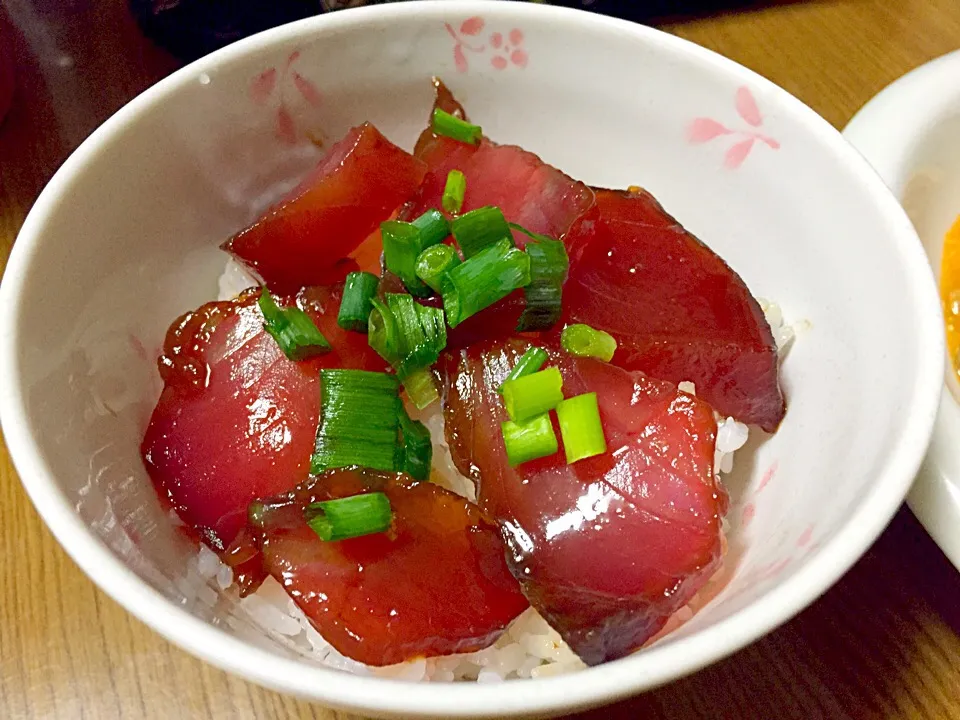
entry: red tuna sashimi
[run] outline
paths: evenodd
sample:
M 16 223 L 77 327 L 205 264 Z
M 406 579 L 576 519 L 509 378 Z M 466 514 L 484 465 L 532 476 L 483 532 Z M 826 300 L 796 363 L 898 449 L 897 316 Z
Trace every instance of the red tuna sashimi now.
M 480 506 L 499 522 L 508 550 L 508 563 L 531 603 L 589 665 L 627 655 L 653 636 L 673 613 L 686 604 L 718 568 L 721 560 L 721 521 L 727 497 L 713 475 L 716 426 L 710 406 L 670 384 L 597 361 L 553 354 L 548 362 L 561 368 L 565 397 L 596 391 L 609 451 L 604 455 L 567 466 L 563 453 L 512 468 L 508 465 L 499 424 L 508 418 L 496 389 L 528 345 L 516 339 L 469 348 L 448 358 L 444 404 L 447 437 L 457 467 L 477 483 Z
M 433 113 L 438 109 L 464 120 L 470 121 L 463 107 L 439 78 L 434 78 L 435 98 L 428 120 L 428 124 L 419 137 L 414 150 L 414 155 L 426 163 L 430 171 L 436 170 L 439 164 L 445 161 L 448 156 L 459 150 L 464 152 L 466 158 L 476 148 L 471 145 L 465 144 L 448 137 L 438 135 L 432 131 L 432 121 Z
M 266 568 L 285 588 L 327 641 L 343 655 L 372 666 L 390 665 L 419 657 L 476 651 L 492 644 L 512 620 L 528 606 L 506 565 L 503 545 L 496 527 L 471 503 L 431 483 L 416 483 L 405 476 L 339 469 L 314 478 L 294 492 L 263 504 L 261 547 Z M 303 510 L 312 502 L 330 500 L 372 491 L 385 492 L 393 509 L 393 524 L 388 532 L 337 542 L 322 542 L 306 523 Z
M 581 226 L 570 237 L 572 269 L 564 291 L 565 321 L 584 323 L 612 334 L 618 342 L 615 364 L 675 383 L 693 381 L 698 394 L 722 413 L 773 432 L 785 414 L 785 402 L 779 386 L 777 348 L 763 312 L 740 277 L 721 258 L 669 216 L 650 194 L 642 190 L 626 191 L 597 190 L 596 199 L 602 221 L 589 227 Z
M 536 155 L 516 146 L 495 144 L 484 138 L 464 162 L 464 153 L 457 149 L 433 164 L 435 170 L 429 174 L 416 198 L 405 210 L 405 217 L 415 217 L 429 209 L 440 208 L 447 173 L 453 169 L 460 169 L 466 177 L 466 192 L 463 205 L 463 212 L 486 206 L 495 206 L 501 209 L 508 221 L 518 224 L 531 231 L 560 239 L 590 211 L 594 203 L 593 192 L 585 185 L 572 179 L 543 161 Z M 527 236 L 515 230 L 514 235 L 519 247 L 525 247 Z
M 248 504 L 255 499 L 289 490 L 307 477 L 318 422 L 320 402 L 319 370 L 322 366 L 383 370 L 383 361 L 369 348 L 365 336 L 340 330 L 335 321 L 341 294 L 339 287 L 303 289 L 297 299 L 332 345 L 334 351 L 307 362 L 288 361 L 271 336 L 263 330 L 263 318 L 256 303 L 257 291 L 248 291 L 235 301 L 210 303 L 178 319 L 169 330 L 159 365 L 165 386 L 149 423 L 141 449 L 146 467 L 159 492 L 170 499 L 181 518 L 200 533 L 210 546 L 222 551 L 230 545 L 246 522 Z
M 303 286 L 325 284 L 344 274 L 338 267 L 338 262 L 349 255 L 385 220 L 417 191 L 427 170 L 425 164 L 391 143 L 374 127 L 368 123 L 352 130 L 330 150 L 311 174 L 283 200 L 260 217 L 255 223 L 224 243 L 223 249 L 231 253 L 276 291 L 294 291 Z
M 521 225 L 531 231 L 559 239 L 590 211 L 594 203 L 593 193 L 588 187 L 542 161 L 539 157 L 516 146 L 499 145 L 484 138 L 477 147 L 433 134 L 428 126 L 418 141 L 415 154 L 427 163 L 429 170 L 417 195 L 404 211 L 404 217 L 415 217 L 430 209 L 440 208 L 447 175 L 451 170 L 460 169 L 466 176 L 466 185 L 463 212 L 486 206 L 500 207 L 508 221 Z M 442 82 L 435 80 L 436 98 L 435 107 L 467 120 L 464 109 Z M 528 238 L 521 233 L 514 232 L 518 245 L 523 248 Z

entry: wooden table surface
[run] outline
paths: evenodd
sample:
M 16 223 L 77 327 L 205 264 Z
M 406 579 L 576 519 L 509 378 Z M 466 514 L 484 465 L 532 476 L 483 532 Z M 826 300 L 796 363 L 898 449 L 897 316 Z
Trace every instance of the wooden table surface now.
M 818 602 L 787 625 L 734 656 L 694 676 L 625 703 L 586 714 L 583 718 L 960 718 L 960 577 L 905 508 L 868 554 Z M 207 666 L 161 639 L 103 594 L 72 563 L 46 530 L 21 488 L 4 446 L 0 448 L 0 718 L 138 718 L 344 718 L 348 716 L 271 693 Z M 173 60 L 141 38 L 121 0 L 0 0 L 0 42 L 14 42 L 19 85 L 13 110 L 0 129 L 0 272 L 28 208 L 58 165 L 91 130 L 127 100 L 175 67 Z M 810 0 L 669 23 L 664 28 L 726 55 L 774 80 L 840 128 L 867 99 L 901 74 L 960 45 L 960 3 L 956 0 Z

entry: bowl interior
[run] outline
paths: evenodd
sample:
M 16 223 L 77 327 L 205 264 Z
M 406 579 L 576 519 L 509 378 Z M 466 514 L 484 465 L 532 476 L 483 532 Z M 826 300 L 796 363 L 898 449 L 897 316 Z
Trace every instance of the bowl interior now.
M 126 107 L 76 153 L 41 197 L 23 230 L 4 280 L 3 427 L 24 482 L 59 537 L 91 575 L 130 607 L 132 575 L 113 572 L 117 560 L 168 601 L 170 612 L 147 620 L 189 648 L 262 682 L 344 706 L 454 714 L 558 708 L 613 697 L 690 671 L 781 622 L 825 589 L 871 541 L 899 503 L 928 435 L 940 372 L 939 326 L 925 317 L 936 303 L 931 284 L 910 244 L 910 225 L 859 158 L 816 115 L 764 80 L 710 53 L 647 29 L 571 12 L 503 3 L 406 3 L 305 21 L 243 42 L 183 70 Z M 154 362 L 166 328 L 176 315 L 214 298 L 225 259 L 216 246 L 288 188 L 352 125 L 370 119 L 398 144 L 411 148 L 431 104 L 430 75 L 442 75 L 490 138 L 522 145 L 577 178 L 600 186 L 642 185 L 741 274 L 756 295 L 779 303 L 788 322 L 802 324 L 781 374 L 790 407 L 781 431 L 769 438 L 754 429 L 730 479 L 729 554 L 717 595 L 703 611 L 653 648 L 621 662 L 565 679 L 559 701 L 522 687 L 432 689 L 433 706 L 422 690 L 381 697 L 322 668 L 284 662 L 298 650 L 257 627 L 232 599 L 195 573 L 196 548 L 184 540 L 154 494 L 137 449 L 160 386 Z M 189 622 L 179 607 L 243 642 L 219 639 L 207 653 L 177 628 Z M 96 565 L 86 533 L 104 545 L 110 561 Z M 511 50 L 493 48 L 495 32 Z

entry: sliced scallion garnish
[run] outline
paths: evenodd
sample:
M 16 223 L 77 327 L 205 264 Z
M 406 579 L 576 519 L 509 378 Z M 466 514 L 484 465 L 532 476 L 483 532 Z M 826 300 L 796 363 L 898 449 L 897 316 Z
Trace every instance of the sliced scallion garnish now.
M 526 254 L 513 246 L 512 240 L 506 238 L 501 240 L 443 274 L 440 281 L 444 306 L 449 327 L 455 327 L 471 316 L 502 299 L 515 290 L 530 283 L 530 259 Z
M 388 471 L 395 469 L 399 425 L 398 412 L 400 407 L 398 379 L 393 375 L 359 370 L 321 370 L 321 412 L 314 451 L 311 461 L 311 472 L 317 474 L 332 468 L 359 466 Z
M 521 423 L 557 407 L 563 400 L 563 379 L 557 367 L 551 367 L 546 369 L 508 381 L 503 384 L 503 401 L 509 416 L 514 422 Z
M 537 372 L 542 366 L 548 358 L 547 352 L 541 348 L 535 346 L 531 346 L 526 350 L 505 380 L 504 383 Z M 503 394 L 503 384 L 498 388 L 498 393 Z
M 409 399 L 417 409 L 421 410 L 428 407 L 440 397 L 433 374 L 429 367 L 424 367 L 409 373 L 403 381 L 403 385 Z
M 556 410 L 564 446 L 567 462 L 571 464 L 583 459 L 606 453 L 607 446 L 600 418 L 596 393 L 587 393 L 563 401 L 557 405 Z
M 452 221 L 450 225 L 451 231 L 465 259 L 469 259 L 500 240 L 507 239 L 513 246 L 513 237 L 508 224 L 501 210 L 496 207 L 488 206 L 473 210 L 458 217 Z
M 381 224 L 381 231 L 383 246 L 384 263 L 387 269 L 399 277 L 410 292 L 421 297 L 430 295 L 430 290 L 416 275 L 415 268 L 416 260 L 423 248 L 421 231 L 415 224 L 397 220 L 389 220 Z
M 518 224 L 510 222 L 508 224 L 510 228 L 523 234 L 536 241 L 545 240 L 554 240 L 548 236 L 533 232 Z
M 439 397 L 429 369 L 435 362 L 446 345 L 446 327 L 443 310 L 417 304 L 411 296 L 403 294 L 387 294 L 384 301 L 375 299 L 370 317 L 368 338 L 370 346 L 397 370 L 398 377 L 402 381 L 410 399 L 421 410 Z
M 445 187 L 442 197 L 442 207 L 445 212 L 455 215 L 460 213 L 462 209 L 465 197 L 466 185 L 466 179 L 463 172 L 455 169 L 449 172 L 446 180 Z
M 308 526 L 325 542 L 332 542 L 359 537 L 387 531 L 392 523 L 393 514 L 389 500 L 385 494 L 378 492 L 373 492 L 334 500 L 311 503 L 304 511 Z
M 402 346 L 398 324 L 394 315 L 386 303 L 374 297 L 371 301 L 372 310 L 368 320 L 368 344 L 385 360 L 392 365 L 398 364 L 402 356 Z
M 443 241 L 450 233 L 450 226 L 446 217 L 439 210 L 433 209 L 425 212 L 420 216 L 411 222 L 421 233 L 420 242 L 420 252 Z
M 344 286 L 342 298 L 337 320 L 339 326 L 346 330 L 366 333 L 368 329 L 368 320 L 372 307 L 371 301 L 376 296 L 379 280 L 378 276 L 365 272 L 352 272 L 347 275 Z
M 461 262 L 456 250 L 451 246 L 443 244 L 437 244 L 424 250 L 418 258 L 415 268 L 417 276 L 436 292 L 441 292 L 440 277 Z
M 530 258 L 531 268 L 531 283 L 524 289 L 526 306 L 518 322 L 517 330 L 521 332 L 546 330 L 552 327 L 559 320 L 562 310 L 562 288 L 567 276 L 569 265 L 568 255 L 562 242 L 541 236 L 535 236 L 539 238 L 527 243 L 525 249 Z
M 464 143 L 475 145 L 479 143 L 482 137 L 482 131 L 481 127 L 465 121 L 437 108 L 434 112 L 432 118 L 432 129 L 435 134 L 449 137 Z
M 562 286 L 554 284 L 545 284 L 532 282 L 524 290 L 525 302 L 526 304 L 516 326 L 517 332 L 528 332 L 548 330 L 554 326 L 560 318 L 562 311 Z
M 401 431 L 403 438 L 403 463 L 400 469 L 414 479 L 426 481 L 430 475 L 432 460 L 432 443 L 429 431 L 423 423 L 411 419 L 405 409 L 401 406 L 399 417 Z
M 508 461 L 511 467 L 515 467 L 525 462 L 554 454 L 558 451 L 558 442 L 550 418 L 549 411 L 536 416 L 522 423 L 510 421 L 503 422 L 501 425 Z
M 611 361 L 617 348 L 617 341 L 606 332 L 597 330 L 585 324 L 573 324 L 564 328 L 561 335 L 561 346 L 568 353 L 575 356 L 596 358 L 607 362 Z
M 297 361 L 330 351 L 331 347 L 329 343 L 310 318 L 304 311 L 297 307 L 279 308 L 268 289 L 264 287 L 258 300 L 258 304 L 265 320 L 264 325 L 265 329 L 275 340 L 288 359 Z

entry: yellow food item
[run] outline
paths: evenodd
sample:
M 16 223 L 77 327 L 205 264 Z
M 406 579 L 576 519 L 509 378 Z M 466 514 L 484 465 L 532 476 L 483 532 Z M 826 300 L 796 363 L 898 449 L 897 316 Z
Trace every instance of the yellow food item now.
M 940 283 L 940 290 L 946 329 L 947 348 L 951 359 L 954 371 L 960 377 L 960 322 L 960 216 L 948 232 L 944 241 Z

